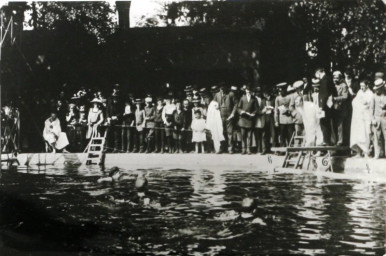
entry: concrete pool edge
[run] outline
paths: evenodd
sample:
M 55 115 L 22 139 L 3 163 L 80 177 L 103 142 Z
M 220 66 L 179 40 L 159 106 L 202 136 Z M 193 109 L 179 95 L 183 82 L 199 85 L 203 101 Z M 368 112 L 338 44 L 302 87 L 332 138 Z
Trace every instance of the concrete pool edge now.
M 309 173 L 313 173 L 313 171 L 286 169 L 280 168 L 285 156 L 269 155 L 242 155 L 236 154 L 232 155 L 226 154 L 141 154 L 119 153 L 109 153 L 105 155 L 105 168 L 116 166 L 125 169 L 171 169 L 176 168 L 183 169 L 213 169 L 218 170 L 222 169 L 231 170 L 244 170 L 266 172 L 272 172 L 275 170 L 282 172 Z M 367 164 L 371 171 L 370 175 L 371 180 L 386 181 L 386 159 L 364 159 L 340 157 L 332 157 L 333 165 L 345 170 L 343 173 L 334 173 L 326 174 L 323 176 L 340 177 L 351 176 L 357 179 L 363 179 L 367 180 L 369 176 L 367 172 Z M 55 154 L 49 153 L 22 153 L 17 156 L 21 167 L 26 167 L 26 161 L 33 168 L 38 165 L 39 168 L 50 167 L 58 168 L 69 165 L 78 166 L 84 164 L 86 157 L 86 153 L 59 153 Z M 321 163 L 323 158 L 319 157 L 316 162 Z M 6 157 L 3 153 L 2 160 Z

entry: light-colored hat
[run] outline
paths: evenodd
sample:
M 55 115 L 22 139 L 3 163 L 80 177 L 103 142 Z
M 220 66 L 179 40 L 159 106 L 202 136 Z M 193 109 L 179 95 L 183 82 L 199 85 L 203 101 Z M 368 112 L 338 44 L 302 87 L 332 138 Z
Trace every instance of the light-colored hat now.
M 151 103 L 152 102 L 152 98 L 150 97 L 146 97 L 145 100 L 146 103 Z
M 294 86 L 293 88 L 290 84 L 287 88 L 287 92 L 293 92 L 294 90 Z
M 383 79 L 379 78 L 374 81 L 374 85 L 373 90 L 377 90 L 381 88 L 385 85 L 385 81 Z
M 285 82 L 283 82 L 278 84 L 277 83 L 276 87 L 281 88 L 285 87 L 286 85 L 287 87 L 287 83 Z
M 341 71 L 334 71 L 333 73 L 333 77 L 341 77 L 342 75 Z
M 233 91 L 237 91 L 239 89 L 235 86 L 231 86 L 230 90 Z
M 312 86 L 315 87 L 319 87 L 320 85 L 320 80 L 316 78 L 312 78 Z
M 96 98 L 95 98 L 90 102 L 93 103 L 98 103 L 102 104 L 102 101 L 100 99 Z
M 384 73 L 382 72 L 376 72 L 374 76 L 375 76 L 375 79 L 380 78 L 382 78 L 383 80 L 384 76 Z
M 295 89 L 298 89 L 304 86 L 304 82 L 301 80 L 297 80 L 299 81 L 295 81 L 293 84 L 293 88 Z

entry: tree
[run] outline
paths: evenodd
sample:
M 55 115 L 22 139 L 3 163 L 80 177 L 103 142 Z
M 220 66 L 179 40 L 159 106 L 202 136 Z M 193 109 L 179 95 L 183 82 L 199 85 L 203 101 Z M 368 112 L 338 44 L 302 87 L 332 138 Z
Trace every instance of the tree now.
M 57 29 L 65 24 L 70 25 L 80 26 L 91 35 L 95 36 L 100 43 L 104 42 L 108 36 L 115 32 L 117 25 L 115 18 L 115 10 L 111 9 L 109 3 L 101 1 L 99 2 L 32 2 L 30 8 L 32 11 L 31 19 L 26 21 L 31 26 L 36 30 L 53 30 Z
M 346 65 L 351 64 L 355 69 L 358 74 L 373 71 L 386 63 L 386 11 L 385 4 L 380 0 L 331 1 L 327 0 L 316 1 L 302 0 L 293 4 L 289 10 L 289 14 L 294 24 L 302 29 L 307 40 L 310 43 L 310 47 L 314 49 L 314 53 L 324 60 L 325 64 L 333 64 L 334 68 L 342 68 Z

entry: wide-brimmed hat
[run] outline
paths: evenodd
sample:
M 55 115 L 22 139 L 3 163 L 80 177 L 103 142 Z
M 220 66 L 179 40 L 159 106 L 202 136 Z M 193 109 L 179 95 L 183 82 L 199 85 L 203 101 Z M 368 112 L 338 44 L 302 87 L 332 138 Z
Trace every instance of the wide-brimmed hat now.
M 277 88 L 281 88 L 282 89 L 287 86 L 287 83 L 285 82 L 281 82 L 282 83 L 278 83 L 276 86 Z
M 145 100 L 146 103 L 151 103 L 152 102 L 152 98 L 150 97 L 146 97 Z
M 238 87 L 236 86 L 231 86 L 230 89 L 232 91 L 237 91 L 238 89 Z
M 373 90 L 377 90 L 383 88 L 381 87 L 385 86 L 385 81 L 383 79 L 379 78 L 374 81 L 374 85 Z
M 290 85 L 288 85 L 287 90 L 288 93 L 295 91 L 295 88 Z
M 199 93 L 200 94 L 207 93 L 207 88 L 203 87 L 205 88 L 200 88 Z
M 97 103 L 102 104 L 102 101 L 100 99 L 96 98 L 95 98 L 89 103 Z
M 319 87 L 320 85 L 320 79 L 314 78 L 312 78 L 312 86 L 315 87 Z
M 297 80 L 299 81 L 295 81 L 293 84 L 293 88 L 296 89 L 303 88 L 304 84 L 305 83 L 301 80 Z
M 157 97 L 157 99 L 155 100 L 159 101 L 163 101 L 165 99 L 162 97 Z

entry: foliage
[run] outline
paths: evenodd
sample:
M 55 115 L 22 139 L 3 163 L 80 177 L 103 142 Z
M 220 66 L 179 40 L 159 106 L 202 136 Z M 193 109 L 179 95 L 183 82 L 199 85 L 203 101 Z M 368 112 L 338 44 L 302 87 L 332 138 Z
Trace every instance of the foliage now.
M 384 64 L 386 60 L 386 11 L 385 4 L 380 0 L 331 1 L 331 0 L 312 1 L 308 0 L 302 0 L 293 4 L 289 10 L 289 14 L 294 24 L 303 30 L 306 38 L 309 42 L 313 42 L 318 50 L 324 47 L 331 48 L 330 59 L 336 67 L 342 67 L 350 63 L 360 73 L 364 72 L 368 69 L 374 69 L 378 65 Z
M 116 23 L 113 19 L 114 10 L 111 9 L 108 2 L 99 1 L 97 2 L 32 2 L 31 7 L 32 12 L 31 19 L 27 21 L 28 24 L 36 29 L 50 29 L 48 30 L 56 29 L 66 24 L 70 24 L 83 27 L 88 33 L 95 36 L 99 42 L 104 42 L 106 38 L 116 30 Z

